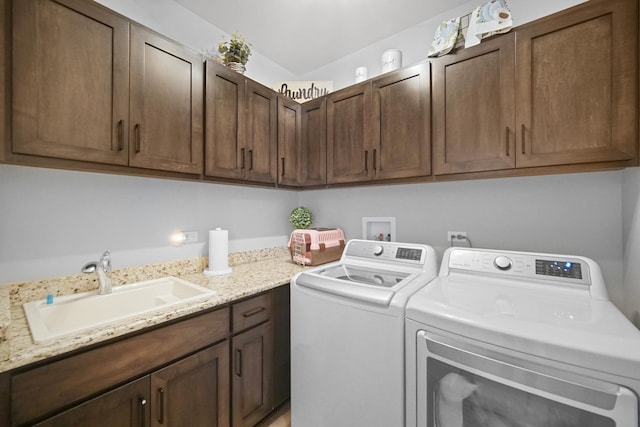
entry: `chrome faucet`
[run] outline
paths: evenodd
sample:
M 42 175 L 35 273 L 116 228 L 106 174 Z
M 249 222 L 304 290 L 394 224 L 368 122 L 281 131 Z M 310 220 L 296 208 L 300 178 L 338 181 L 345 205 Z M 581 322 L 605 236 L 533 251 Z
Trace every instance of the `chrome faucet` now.
M 110 251 L 107 250 L 103 253 L 98 261 L 89 262 L 83 266 L 81 271 L 84 273 L 95 273 L 98 275 L 99 287 L 98 293 L 101 295 L 106 294 L 110 294 L 112 291 L 111 270 L 111 262 Z

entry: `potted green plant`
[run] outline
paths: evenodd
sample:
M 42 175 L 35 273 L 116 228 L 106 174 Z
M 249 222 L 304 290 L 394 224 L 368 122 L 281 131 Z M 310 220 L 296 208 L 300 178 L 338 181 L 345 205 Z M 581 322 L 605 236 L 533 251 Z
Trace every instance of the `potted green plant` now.
M 293 209 L 290 215 L 290 222 L 295 229 L 307 229 L 311 225 L 312 221 L 312 216 L 311 212 L 308 208 L 302 207 L 297 207 Z
M 234 32 L 229 41 L 225 41 L 223 36 L 223 41 L 218 43 L 218 50 L 222 63 L 232 69 L 241 73 L 244 73 L 248 59 L 251 54 L 252 45 L 246 41 L 246 40 L 241 34 Z

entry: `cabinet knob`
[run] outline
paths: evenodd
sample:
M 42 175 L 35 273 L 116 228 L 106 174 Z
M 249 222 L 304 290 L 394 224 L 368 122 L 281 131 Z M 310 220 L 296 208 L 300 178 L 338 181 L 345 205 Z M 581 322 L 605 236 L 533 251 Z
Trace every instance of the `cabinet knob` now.
M 147 423 L 146 422 L 146 410 L 147 400 L 143 398 L 140 398 L 139 402 L 140 418 L 140 426 L 142 427 L 146 427 Z

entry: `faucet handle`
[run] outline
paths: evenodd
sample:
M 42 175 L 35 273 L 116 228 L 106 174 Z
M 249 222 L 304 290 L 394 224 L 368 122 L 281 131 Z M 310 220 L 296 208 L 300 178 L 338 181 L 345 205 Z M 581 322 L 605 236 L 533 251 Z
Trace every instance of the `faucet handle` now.
M 84 265 L 81 270 L 82 273 L 92 273 L 96 272 L 97 266 L 97 264 L 94 260 L 93 262 L 89 262 Z

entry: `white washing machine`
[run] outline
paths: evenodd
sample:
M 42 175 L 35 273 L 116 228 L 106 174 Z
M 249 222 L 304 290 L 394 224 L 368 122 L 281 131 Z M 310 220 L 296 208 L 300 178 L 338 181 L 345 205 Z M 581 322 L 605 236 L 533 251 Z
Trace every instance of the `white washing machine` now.
M 638 396 L 640 392 L 640 333 L 609 301 L 600 269 L 594 261 L 585 257 L 461 248 L 450 248 L 445 252 L 438 277 L 409 300 L 406 311 L 407 357 L 407 426 L 434 427 L 638 427 Z
M 301 272 L 291 280 L 291 415 L 292 427 L 400 427 L 404 425 L 404 347 L 404 310 L 409 297 L 437 276 L 437 261 L 435 251 L 430 246 L 404 243 L 351 240 L 347 244 L 339 261 Z

